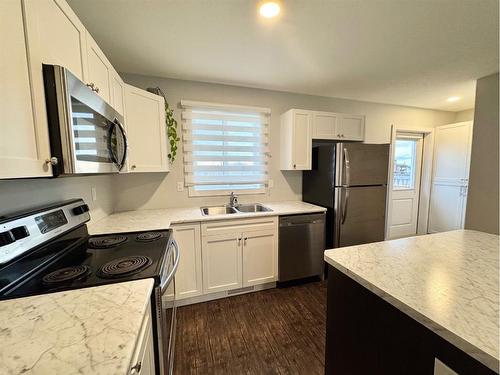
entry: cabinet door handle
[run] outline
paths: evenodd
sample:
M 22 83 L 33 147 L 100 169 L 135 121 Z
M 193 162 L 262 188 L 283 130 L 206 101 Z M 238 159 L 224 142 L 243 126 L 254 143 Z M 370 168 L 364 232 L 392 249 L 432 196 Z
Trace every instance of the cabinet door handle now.
M 241 238 L 238 238 L 238 246 L 242 245 L 241 244 Z
M 142 363 L 140 362 L 137 363 L 137 364 L 133 366 L 130 370 L 130 374 L 135 374 L 139 373 L 142 367 Z
M 96 86 L 94 90 L 96 93 L 99 93 L 99 88 Z
M 296 169 L 296 164 L 293 164 L 293 168 Z
M 248 238 L 249 237 L 245 237 L 244 240 L 244 245 L 246 245 Z

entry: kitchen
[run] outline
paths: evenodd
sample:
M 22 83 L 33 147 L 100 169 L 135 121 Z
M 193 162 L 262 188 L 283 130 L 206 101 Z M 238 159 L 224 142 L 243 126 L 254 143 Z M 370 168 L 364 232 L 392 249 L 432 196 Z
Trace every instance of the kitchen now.
M 448 1 L 440 4 L 385 1 L 360 8 L 341 2 L 144 2 L 37 0 L 5 0 L 0 7 L 3 52 L 1 61 L 0 230 L 2 234 L 0 308 L 2 340 L 7 344 L 0 351 L 5 373 L 165 374 L 170 373 L 366 373 L 365 364 L 378 373 L 498 373 L 498 2 L 475 3 Z M 391 306 L 392 321 L 379 323 L 394 332 L 393 323 L 437 343 L 432 351 L 395 350 L 406 345 L 402 338 L 376 354 L 365 349 L 381 333 L 358 329 L 352 344 L 348 328 L 367 327 Z M 69 285 L 52 277 L 69 276 L 69 265 L 83 272 Z M 372 322 L 348 312 L 348 307 L 363 305 Z M 440 13 L 455 17 L 462 30 L 439 22 Z M 383 192 L 375 198 L 358 193 L 367 189 Z M 104 275 L 102 270 L 123 271 L 123 277 Z M 416 360 L 425 367 L 397 367 Z M 362 155 L 372 146 L 378 156 Z M 396 273 L 403 286 L 391 285 Z M 421 272 L 411 273 L 410 259 Z M 427 54 L 415 53 L 424 44 Z

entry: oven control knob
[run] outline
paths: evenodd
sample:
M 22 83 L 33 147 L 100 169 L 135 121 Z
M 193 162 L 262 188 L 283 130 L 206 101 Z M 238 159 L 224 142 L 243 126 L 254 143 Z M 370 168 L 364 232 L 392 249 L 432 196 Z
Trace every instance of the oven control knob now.
M 28 237 L 30 234 L 26 226 L 21 226 L 19 227 L 14 228 L 9 232 L 11 232 L 15 239 L 15 240 L 19 240 L 23 238 Z
M 16 240 L 14 236 L 11 231 L 7 231 L 5 232 L 0 232 L 0 247 L 11 244 L 12 243 L 16 241 Z
M 87 212 L 89 211 L 89 208 L 87 204 L 83 204 L 83 205 L 78 206 L 72 209 L 73 214 L 77 216 Z

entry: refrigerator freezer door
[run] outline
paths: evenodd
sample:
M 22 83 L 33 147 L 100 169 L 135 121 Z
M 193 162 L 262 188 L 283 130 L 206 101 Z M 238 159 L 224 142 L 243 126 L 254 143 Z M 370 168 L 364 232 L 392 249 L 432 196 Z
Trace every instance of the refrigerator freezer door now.
M 335 238 L 335 247 L 342 247 L 380 241 L 384 241 L 385 228 L 386 186 L 370 186 L 368 187 L 348 187 L 336 188 L 335 226 L 334 230 Z
M 336 182 L 336 186 L 358 186 L 381 185 L 387 184 L 388 177 L 389 155 L 389 144 L 374 144 L 352 143 L 339 143 L 337 146 Z

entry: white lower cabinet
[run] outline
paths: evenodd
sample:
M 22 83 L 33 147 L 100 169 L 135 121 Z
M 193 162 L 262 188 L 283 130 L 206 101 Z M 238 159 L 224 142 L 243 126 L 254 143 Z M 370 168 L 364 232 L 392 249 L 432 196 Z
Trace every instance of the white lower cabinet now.
M 151 316 L 151 305 L 149 305 L 141 327 L 140 333 L 137 341 L 136 346 L 129 369 L 128 375 L 155 375 L 154 346 Z
M 217 292 L 240 288 L 242 285 L 242 273 L 241 232 L 232 232 L 232 233 L 216 235 L 203 238 L 202 244 L 203 270 L 203 289 L 205 293 Z
M 203 285 L 204 293 L 225 291 L 277 281 L 277 217 L 269 217 L 260 219 L 244 219 L 201 224 L 202 239 Z
M 277 273 L 277 238 L 275 230 L 265 230 L 263 231 L 247 232 L 243 234 L 242 245 L 243 257 L 242 261 L 243 265 L 243 287 L 251 286 L 275 281 Z
M 176 298 L 181 299 L 193 297 L 203 294 L 202 273 L 201 238 L 200 231 L 200 222 L 193 224 L 183 224 L 172 226 L 174 237 L 179 247 L 180 253 L 179 265 L 176 274 Z

